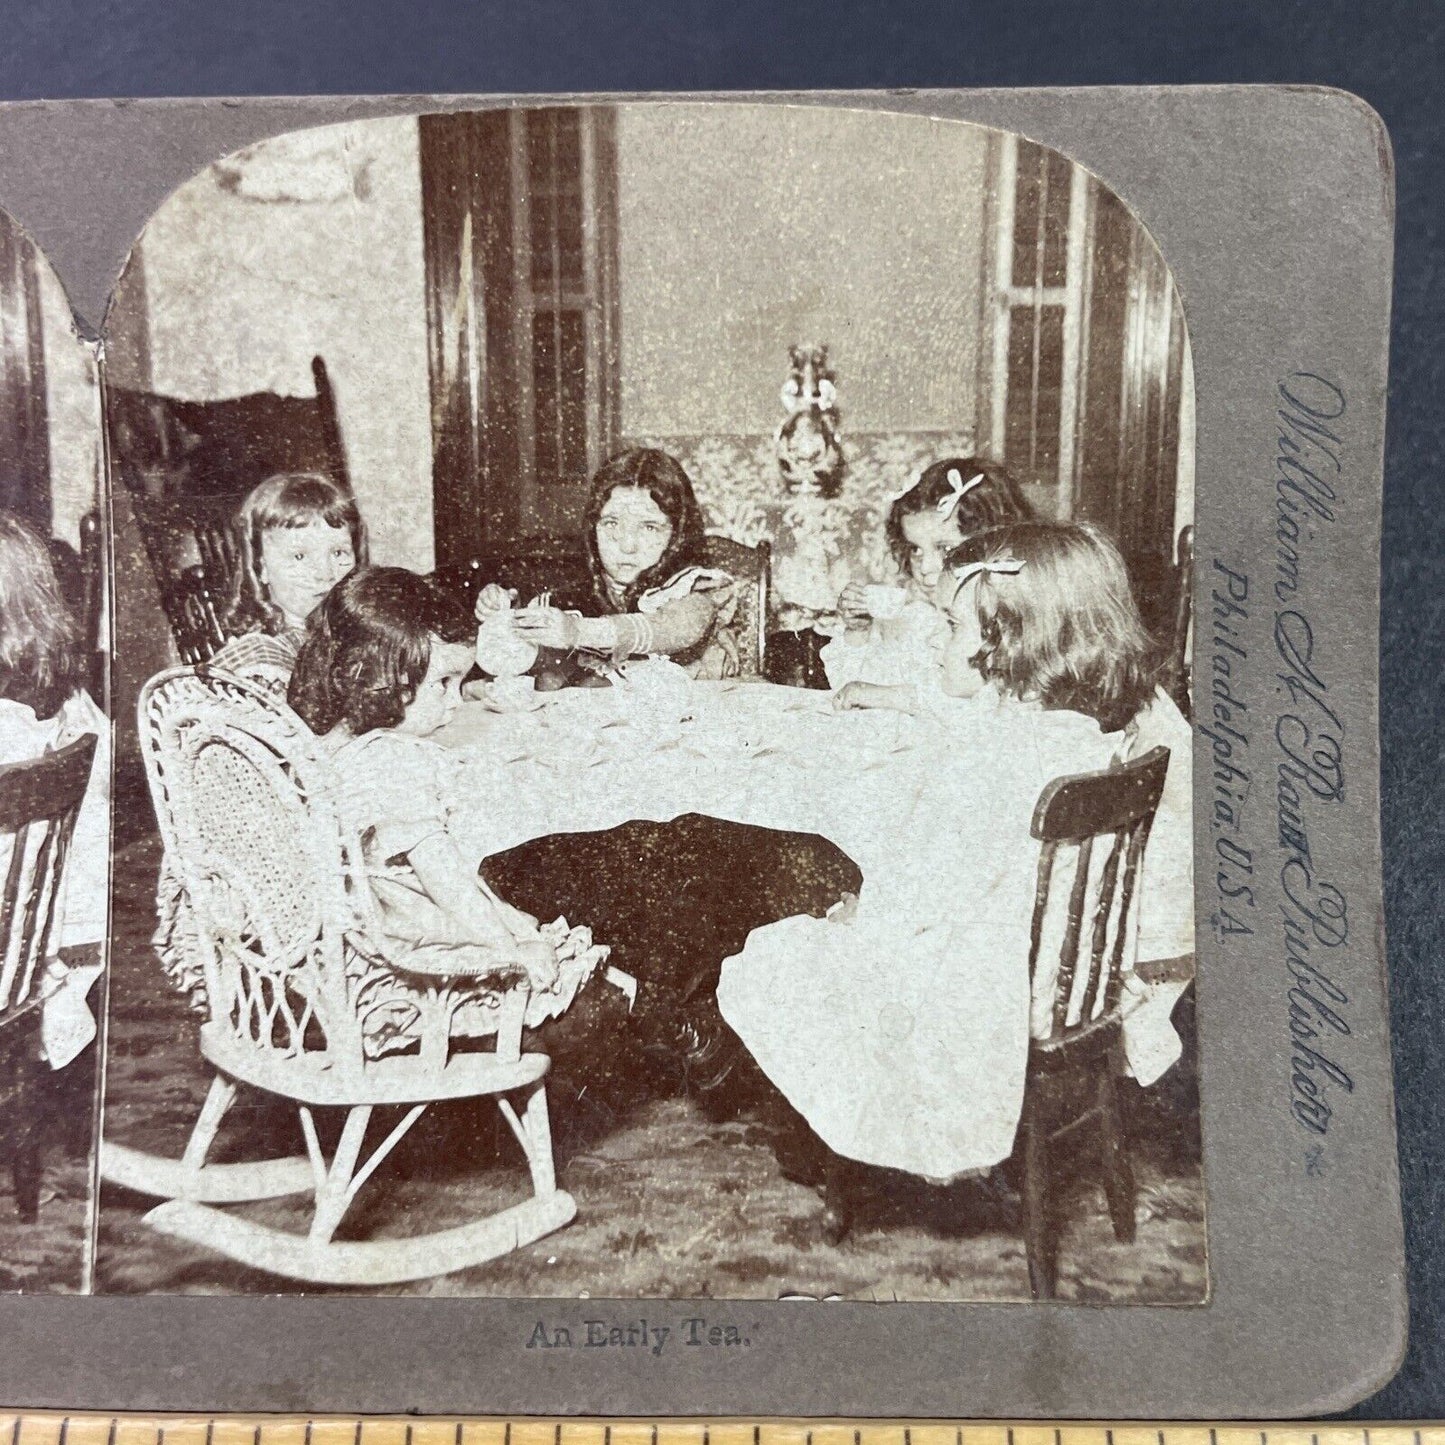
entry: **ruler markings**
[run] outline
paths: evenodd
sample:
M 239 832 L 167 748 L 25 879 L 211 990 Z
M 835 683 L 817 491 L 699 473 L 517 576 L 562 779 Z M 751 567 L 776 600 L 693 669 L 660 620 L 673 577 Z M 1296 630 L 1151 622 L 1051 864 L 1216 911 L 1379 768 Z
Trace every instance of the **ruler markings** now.
M 1131 1422 L 1046 1424 L 971 1422 L 836 1422 L 717 1420 L 458 1419 L 414 1420 L 405 1418 L 112 1415 L 0 1412 L 0 1445 L 1445 1445 L 1445 1424 L 1375 1423 L 1366 1426 L 1284 1421 L 1277 1425 Z

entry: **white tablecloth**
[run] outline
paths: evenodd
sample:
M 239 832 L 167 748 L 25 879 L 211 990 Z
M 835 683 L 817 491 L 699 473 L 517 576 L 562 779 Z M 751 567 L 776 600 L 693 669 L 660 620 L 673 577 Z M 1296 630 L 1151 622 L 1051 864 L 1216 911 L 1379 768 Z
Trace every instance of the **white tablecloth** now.
M 911 810 L 918 763 L 937 740 L 930 726 L 891 712 L 833 713 L 827 693 L 755 683 L 695 683 L 692 716 L 670 730 L 628 719 L 613 690 L 572 688 L 546 695 L 535 712 L 499 714 L 469 702 L 435 739 L 460 754 L 467 805 L 458 809 L 454 830 L 484 857 L 549 833 L 603 830 L 633 819 L 663 821 L 694 812 L 758 826 L 825 835 L 857 861 L 870 885 L 901 863 L 899 834 L 888 830 L 888 818 L 902 819 Z
M 1041 787 L 1056 776 L 1106 766 L 1119 743 L 1081 715 L 1006 704 L 996 710 L 961 708 L 944 721 L 879 711 L 834 713 L 829 694 L 750 683 L 696 684 L 688 718 L 670 729 L 640 723 L 612 690 L 574 689 L 552 694 L 532 713 L 499 715 L 470 703 L 437 739 L 457 751 L 461 793 L 452 828 L 467 851 L 480 859 L 544 834 L 604 830 L 633 819 L 665 821 L 689 812 L 792 832 L 821 834 L 852 856 L 865 878 L 852 919 L 791 918 L 753 931 L 743 952 L 723 965 L 718 1004 L 759 1063 L 831 1147 L 853 1158 L 941 1179 L 991 1165 L 1009 1154 L 1020 1113 L 1030 1031 L 1028 939 L 1037 851 L 1028 826 Z

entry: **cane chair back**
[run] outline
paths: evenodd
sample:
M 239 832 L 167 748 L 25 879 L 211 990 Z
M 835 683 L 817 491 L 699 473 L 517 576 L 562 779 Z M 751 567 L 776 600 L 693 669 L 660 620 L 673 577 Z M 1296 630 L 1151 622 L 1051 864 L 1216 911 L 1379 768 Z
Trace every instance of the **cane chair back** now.
M 202 1051 L 242 1077 L 288 1095 L 318 1072 L 358 1075 L 363 1063 L 361 1022 L 348 990 L 347 949 L 373 932 L 373 905 L 355 840 L 341 826 L 334 807 L 329 768 L 304 724 L 262 688 L 215 670 L 179 669 L 152 679 L 142 690 L 138 708 L 147 772 L 165 849 L 194 913 L 209 1006 Z

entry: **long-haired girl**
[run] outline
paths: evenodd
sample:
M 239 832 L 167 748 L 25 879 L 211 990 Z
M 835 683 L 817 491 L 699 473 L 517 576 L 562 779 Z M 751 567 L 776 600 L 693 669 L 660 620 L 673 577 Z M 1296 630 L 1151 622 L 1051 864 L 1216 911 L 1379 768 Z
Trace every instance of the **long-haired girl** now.
M 632 449 L 618 454 L 599 467 L 592 480 L 585 509 L 584 534 L 588 577 L 578 596 L 562 599 L 564 606 L 528 606 L 515 613 L 516 633 L 556 654 L 584 653 L 620 661 L 632 656 L 666 655 L 702 679 L 737 675 L 739 645 L 728 625 L 735 609 L 734 581 L 726 574 L 703 566 L 703 518 L 689 477 L 674 457 L 657 449 Z M 508 592 L 492 583 L 478 597 L 476 614 L 481 620 L 512 605 Z
M 105 937 L 108 885 L 110 744 L 108 722 L 84 688 L 85 656 L 80 629 L 61 591 L 46 541 L 20 518 L 0 510 L 0 765 L 28 761 L 61 749 L 91 733 L 98 739 L 90 777 L 77 819 L 66 864 L 56 958 L 47 961 L 43 985 L 51 994 L 42 1019 L 42 1038 L 48 1060 L 55 1069 L 64 1065 L 94 1037 L 95 1025 L 84 1000 L 100 969 L 99 963 L 69 950 L 93 950 Z M 0 877 L 11 863 L 13 840 L 0 836 Z
M 276 474 L 260 482 L 243 500 L 234 523 L 237 559 L 231 599 L 221 622 L 229 640 L 211 657 L 209 665 L 247 679 L 284 697 L 304 637 L 308 618 L 336 583 L 367 559 L 367 534 L 354 498 L 322 474 L 306 472 Z M 152 941 L 165 972 L 201 1011 L 204 1007 L 200 946 L 188 900 L 168 862 L 162 868 L 157 890 L 157 924 Z
M 915 695 L 912 706 L 934 716 L 939 744 L 926 761 L 898 764 L 898 804 L 918 841 L 912 876 L 865 889 L 854 912 L 827 920 L 789 919 L 754 932 L 741 954 L 725 963 L 717 994 L 722 1013 L 763 1071 L 832 1156 L 944 1180 L 997 1165 L 1010 1155 L 1019 1116 L 1033 1015 L 1028 971 L 1029 937 L 1038 850 L 1029 825 L 1041 789 L 1056 777 L 1098 770 L 1168 740 L 1171 771 L 1158 827 L 1183 836 L 1185 874 L 1174 869 L 1172 845 L 1148 853 L 1141 889 L 1141 960 L 1192 939 L 1192 889 L 1188 886 L 1189 731 L 1154 682 L 1149 647 L 1117 548 L 1091 526 L 1025 523 L 990 530 L 949 555 L 937 586 L 937 605 L 948 614 L 951 632 L 936 667 L 951 709 Z M 1130 1057 L 1140 1082 L 1149 1082 L 1179 1057 L 1166 998 L 1131 1030 Z M 988 1104 L 962 1117 L 954 1102 L 963 1095 Z M 903 706 L 893 689 L 882 689 L 887 706 Z
M 265 683 L 283 692 L 305 633 L 307 619 L 338 581 L 367 560 L 367 535 L 355 499 L 321 473 L 279 473 L 258 484 L 242 502 L 235 523 L 238 553 L 232 596 L 222 622 L 229 640 L 212 659 L 212 665 Z
M 893 499 L 884 527 L 888 546 L 902 585 L 851 583 L 840 595 L 838 609 L 846 629 L 825 646 L 821 654 L 830 685 L 837 688 L 854 681 L 889 685 L 913 680 L 942 642 L 942 623 L 933 597 L 947 554 L 970 536 L 995 526 L 1030 519 L 1031 511 L 1018 484 L 997 464 L 974 457 L 952 457 L 930 464 L 914 484 Z

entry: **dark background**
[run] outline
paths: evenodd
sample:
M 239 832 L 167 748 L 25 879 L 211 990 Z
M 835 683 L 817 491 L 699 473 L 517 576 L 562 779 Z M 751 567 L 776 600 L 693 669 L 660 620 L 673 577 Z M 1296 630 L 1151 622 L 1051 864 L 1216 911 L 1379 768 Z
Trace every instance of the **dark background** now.
M 1437 485 L 1445 426 L 1445 261 L 1439 240 L 1445 183 L 1445 8 L 1425 0 L 1256 0 L 1256 4 L 1101 4 L 1071 0 L 939 4 L 910 0 L 733 0 L 513 0 L 345 0 L 252 0 L 239 4 L 176 6 L 172 0 L 4 0 L 0 5 L 0 98 L 395 92 L 511 92 L 1281 82 L 1335 85 L 1362 95 L 1383 117 L 1393 138 L 1398 184 L 1398 230 L 1382 570 L 1382 715 L 1385 875 L 1399 1124 L 1412 1309 L 1410 1354 L 1396 1381 L 1352 1414 L 1367 1419 L 1445 1417 L 1445 1128 L 1445 1089 L 1435 1056 L 1445 997 L 1437 978 L 1445 852 L 1439 765 L 1445 666 L 1441 588 L 1445 526 Z

